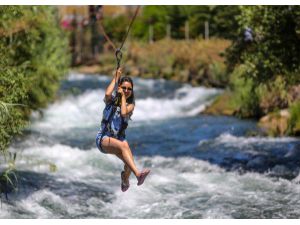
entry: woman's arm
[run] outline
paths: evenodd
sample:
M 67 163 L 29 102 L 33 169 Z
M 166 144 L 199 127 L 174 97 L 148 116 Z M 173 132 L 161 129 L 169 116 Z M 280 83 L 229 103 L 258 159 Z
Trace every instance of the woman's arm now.
M 116 83 L 118 83 L 119 80 L 121 76 L 122 72 L 122 71 L 120 67 L 116 72 L 116 73 L 114 77 L 109 85 L 106 90 L 105 95 L 105 102 L 109 102 L 111 100 L 113 91 Z

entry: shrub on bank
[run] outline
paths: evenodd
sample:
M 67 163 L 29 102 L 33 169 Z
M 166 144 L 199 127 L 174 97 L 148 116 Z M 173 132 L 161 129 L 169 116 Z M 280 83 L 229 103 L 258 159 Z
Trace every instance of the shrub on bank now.
M 279 76 L 273 81 L 267 83 L 263 83 L 259 84 L 255 83 L 252 78 L 245 78 L 245 70 L 247 70 L 247 65 L 241 65 L 236 68 L 230 76 L 230 87 L 232 94 L 231 100 L 235 105 L 237 114 L 242 117 L 253 117 L 258 118 L 272 112 L 279 111 L 277 110 L 288 108 L 293 101 L 293 99 L 287 86 L 284 80 Z
M 31 110 L 35 110 L 45 106 L 54 99 L 57 88 L 58 89 L 60 80 L 66 73 L 69 63 L 69 57 L 67 52 L 68 44 L 67 39 L 64 34 L 60 30 L 55 7 L 41 6 L 3 6 L 0 10 L 0 65 L 1 69 L 0 78 L 0 101 L 4 107 L 0 108 L 1 112 L 0 123 L 1 127 L 0 136 L 0 145 L 1 151 L 5 150 L 14 135 L 19 133 L 26 124 L 28 120 Z
M 250 82 L 247 86 L 252 85 L 252 91 L 247 93 L 250 100 L 253 96 L 260 102 L 254 101 L 246 101 L 251 104 L 241 104 L 240 108 L 245 111 L 256 112 L 263 115 L 281 109 L 287 108 L 293 100 L 289 98 L 289 90 L 300 82 L 299 77 L 300 66 L 299 55 L 300 51 L 299 26 L 299 6 L 241 6 L 241 15 L 237 16 L 240 25 L 239 30 L 240 34 L 227 51 L 227 64 L 229 71 L 234 71 L 241 66 L 245 68 L 241 73 L 241 77 Z
M 224 60 L 221 53 L 229 46 L 230 41 L 218 39 L 204 40 L 200 39 L 187 41 L 181 40 L 164 39 L 153 43 L 152 44 L 140 42 L 132 42 L 129 49 L 128 47 L 127 63 L 129 72 L 140 76 L 156 78 L 163 78 L 177 80 L 183 82 L 188 82 L 196 85 L 200 85 L 219 87 L 224 87 L 228 81 L 228 77 L 225 70 Z
M 60 81 L 66 73 L 69 66 L 68 44 L 67 37 L 61 32 L 57 18 L 56 8 L 47 6 L 2 6 L 0 9 L 0 148 L 1 156 L 4 160 L 0 168 L 0 196 L 3 192 L 6 194 L 16 188 L 16 177 L 14 171 L 15 169 L 11 161 L 7 161 L 7 148 L 14 136 L 21 133 L 22 129 L 27 125 L 31 111 L 44 107 L 55 98 L 55 94 L 59 86 Z M 13 161 L 17 158 L 15 154 Z
M 246 79 L 242 76 L 247 68 L 245 66 L 241 65 L 241 66 L 235 68 L 233 72 L 230 77 L 230 87 L 233 94 L 230 96 L 232 96 L 230 100 L 234 106 L 235 110 L 235 114 L 236 114 L 241 117 L 259 117 L 261 113 L 260 114 L 259 101 L 259 96 L 258 92 L 251 79 Z M 252 106 L 257 106 L 255 107 Z
M 290 113 L 291 117 L 290 116 L 289 124 L 288 133 L 291 134 L 299 135 L 300 133 L 300 101 L 298 101 L 291 105 L 290 109 Z
M 45 106 L 55 98 L 55 93 L 59 86 L 60 79 L 65 75 L 69 65 L 68 44 L 67 39 L 58 26 L 57 16 L 55 7 L 41 6 L 2 6 L 0 9 L 0 148 L 2 161 L 0 175 L 0 196 L 3 192 L 6 194 L 16 188 L 16 177 L 14 172 L 15 168 L 9 159 L 7 162 L 7 148 L 14 136 L 21 133 L 22 129 L 27 125 L 29 118 L 30 112 Z M 13 161 L 17 158 L 15 154 Z

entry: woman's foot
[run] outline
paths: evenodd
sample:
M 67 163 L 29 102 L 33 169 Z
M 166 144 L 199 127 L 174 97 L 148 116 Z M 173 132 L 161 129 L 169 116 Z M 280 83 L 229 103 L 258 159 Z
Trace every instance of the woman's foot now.
M 123 170 L 121 173 L 121 188 L 122 192 L 123 192 L 127 191 L 130 185 L 129 183 L 129 179 L 126 180 L 125 177 L 125 173 Z
M 139 186 L 143 184 L 145 179 L 150 172 L 150 170 L 149 169 L 145 169 L 141 172 L 140 176 L 137 177 L 138 181 L 137 185 Z

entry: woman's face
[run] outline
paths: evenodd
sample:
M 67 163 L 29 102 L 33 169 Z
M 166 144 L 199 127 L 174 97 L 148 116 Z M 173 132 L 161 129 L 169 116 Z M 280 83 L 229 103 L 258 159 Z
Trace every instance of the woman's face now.
M 131 83 L 127 81 L 124 81 L 121 85 L 121 87 L 125 95 L 126 99 L 127 99 L 132 95 L 132 91 L 133 91 Z

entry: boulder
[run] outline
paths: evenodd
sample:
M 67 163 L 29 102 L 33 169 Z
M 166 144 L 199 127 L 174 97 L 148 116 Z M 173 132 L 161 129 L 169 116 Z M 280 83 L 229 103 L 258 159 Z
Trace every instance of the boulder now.
M 268 161 L 265 156 L 259 155 L 257 156 L 256 156 L 252 159 L 248 161 L 247 166 L 246 164 L 247 169 L 254 170 L 254 171 L 263 172 L 267 170 L 268 168 Z
M 288 127 L 288 123 L 290 118 L 290 114 L 288 110 L 286 109 L 285 109 L 275 113 L 270 113 L 267 115 L 261 118 L 258 123 L 259 127 L 261 127 L 264 131 L 270 135 L 275 136 L 283 136 L 287 134 Z
M 295 169 L 296 170 L 289 169 L 287 166 L 283 165 L 277 165 L 273 167 L 270 172 L 270 176 L 279 177 L 291 180 L 292 179 L 294 179 L 297 175 L 299 171 Z
M 235 115 L 236 111 L 236 110 L 230 103 L 231 94 L 226 92 L 216 98 L 214 102 L 205 109 L 201 114 L 218 115 L 224 115 L 231 116 Z

